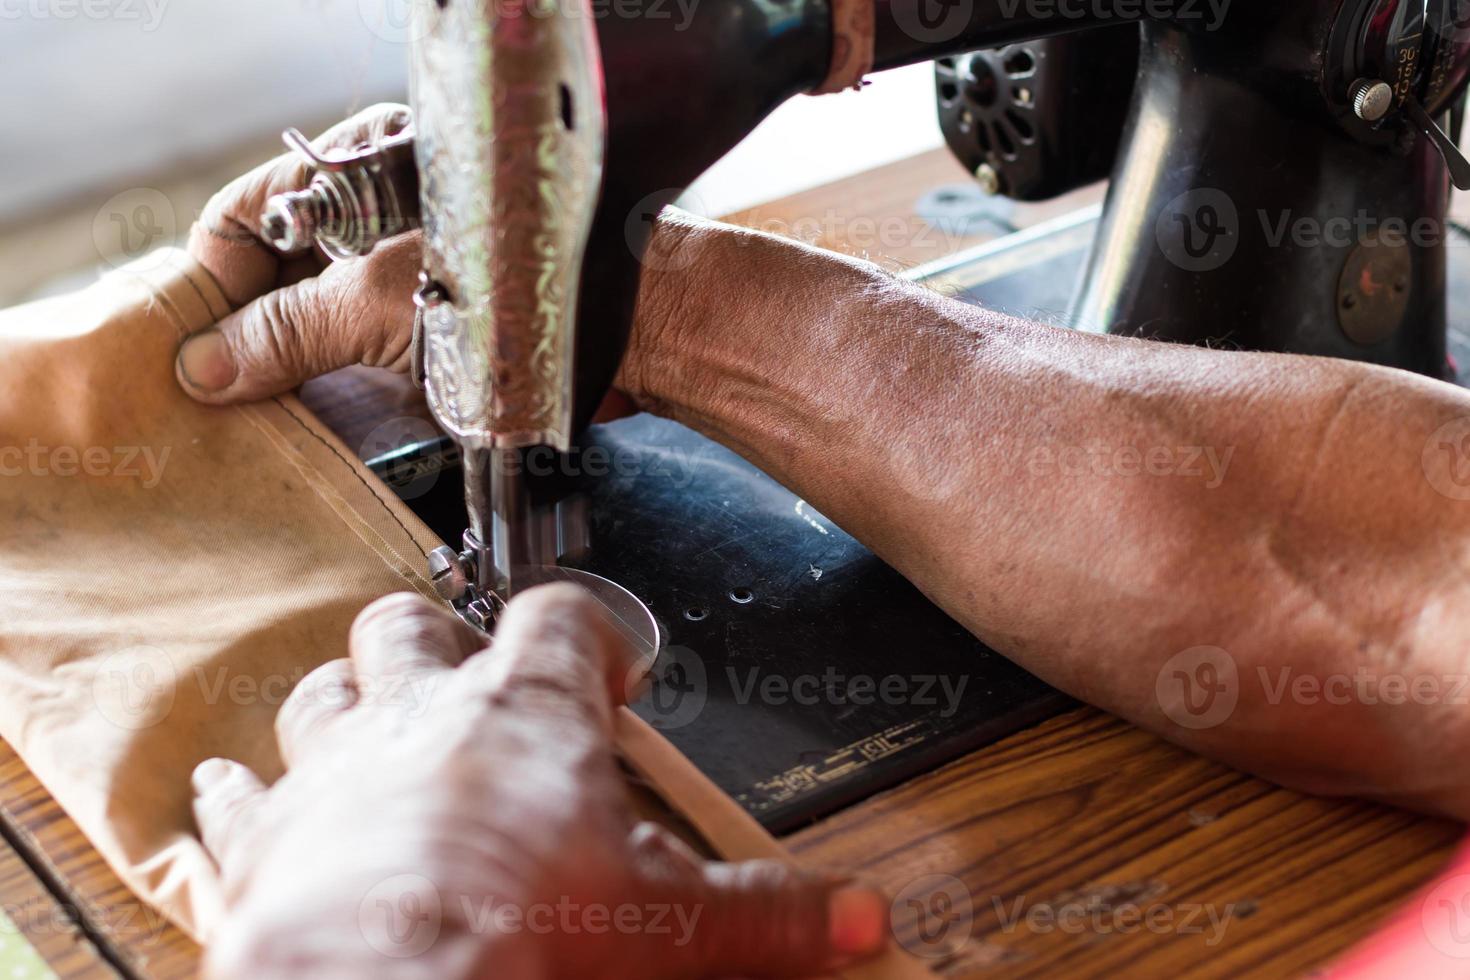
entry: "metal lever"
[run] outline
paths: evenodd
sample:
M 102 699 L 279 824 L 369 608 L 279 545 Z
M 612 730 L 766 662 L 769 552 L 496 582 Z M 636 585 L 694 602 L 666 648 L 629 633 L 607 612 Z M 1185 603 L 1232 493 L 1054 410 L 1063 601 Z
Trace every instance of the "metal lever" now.
M 1414 96 L 1410 95 L 1404 99 L 1403 107 L 1409 117 L 1423 132 L 1426 137 L 1434 144 L 1446 163 L 1452 182 L 1456 188 L 1463 191 L 1470 190 L 1470 163 L 1455 143 L 1430 116 Z

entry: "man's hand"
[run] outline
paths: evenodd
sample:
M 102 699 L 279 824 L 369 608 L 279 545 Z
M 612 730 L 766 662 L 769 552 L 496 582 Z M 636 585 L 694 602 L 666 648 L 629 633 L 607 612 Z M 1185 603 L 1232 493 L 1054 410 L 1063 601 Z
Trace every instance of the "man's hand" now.
M 592 598 L 570 585 L 534 589 L 510 604 L 489 650 L 469 629 L 421 597 L 396 594 L 370 606 L 353 626 L 349 658 L 324 665 L 303 681 L 279 714 L 276 732 L 290 771 L 270 789 L 239 764 L 213 758 L 195 773 L 197 820 L 224 877 L 230 913 L 208 952 L 211 977 L 341 977 L 670 978 L 809 975 L 879 950 L 885 944 L 887 903 L 869 890 L 805 878 L 779 863 L 708 864 L 659 827 L 634 824 L 610 746 L 614 709 L 632 655 Z
M 213 197 L 191 232 L 188 250 L 217 280 L 238 311 L 183 343 L 176 370 L 184 390 L 203 402 L 222 403 L 256 400 L 292 389 L 308 379 L 355 363 L 406 370 L 413 318 L 412 296 L 420 266 L 421 234 L 411 231 L 382 243 L 364 258 L 330 264 L 317 250 L 284 256 L 263 240 L 258 223 L 267 200 L 275 194 L 303 187 L 308 169 L 295 155 L 281 156 L 234 181 Z M 386 104 L 370 108 L 333 128 L 314 142 L 318 149 L 345 148 L 400 132 L 411 120 L 406 106 Z
M 213 197 L 191 232 L 187 249 L 218 281 L 229 300 L 241 309 L 182 343 L 175 369 L 183 390 L 199 401 L 214 404 L 250 402 L 279 394 L 336 369 L 360 364 L 407 372 L 414 315 L 412 299 L 422 264 L 422 233 L 413 230 L 382 242 L 367 256 L 332 263 L 319 251 L 282 255 L 261 236 L 260 217 L 270 196 L 305 186 L 308 169 L 294 154 L 285 154 L 230 183 Z M 367 109 L 313 141 L 318 150 L 349 147 L 399 133 L 411 120 L 407 106 L 384 104 Z M 666 254 L 698 234 L 723 237 L 734 229 L 679 213 L 659 219 L 650 248 Z M 648 289 L 649 280 L 664 278 L 646 271 L 635 324 L 664 320 L 686 282 L 667 289 Z M 598 411 L 597 421 L 626 414 L 643 399 L 630 385 L 642 372 L 626 373 Z

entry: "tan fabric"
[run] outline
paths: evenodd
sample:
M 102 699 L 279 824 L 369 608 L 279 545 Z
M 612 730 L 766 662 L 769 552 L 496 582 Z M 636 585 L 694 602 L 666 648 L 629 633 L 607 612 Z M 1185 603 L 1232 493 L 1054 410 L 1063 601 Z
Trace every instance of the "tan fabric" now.
M 179 338 L 216 320 L 229 309 L 215 283 L 186 254 L 171 249 L 110 275 L 81 293 L 0 313 L 0 620 L 0 735 L 9 741 L 128 885 L 194 936 L 206 937 L 222 910 L 213 864 L 194 835 L 188 776 L 198 761 L 214 755 L 237 759 L 272 781 L 281 771 L 272 728 L 275 711 L 297 681 L 319 663 L 345 655 L 348 630 L 356 613 L 376 596 L 406 589 L 434 595 L 420 571 L 437 539 L 293 397 L 233 409 L 200 406 L 178 390 L 171 369 Z M 726 858 L 781 856 L 780 846 L 659 736 L 626 711 L 620 722 L 620 744 L 631 766 L 674 805 L 688 796 L 690 820 Z M 848 978 L 928 975 L 896 955 Z
M 210 861 L 191 831 L 189 772 L 211 754 L 239 759 L 270 779 L 281 771 L 271 728 L 274 712 L 297 678 L 320 662 L 343 655 L 350 621 L 372 597 L 401 589 L 433 592 L 419 574 L 432 534 L 367 481 L 355 459 L 291 397 L 249 407 L 218 409 L 196 405 L 180 391 L 172 376 L 173 352 L 181 335 L 219 319 L 228 306 L 211 279 L 181 252 L 168 252 L 113 274 L 81 293 L 0 313 L 0 510 L 5 516 L 0 578 L 0 731 L 127 882 L 192 934 L 202 935 L 219 913 L 220 899 Z

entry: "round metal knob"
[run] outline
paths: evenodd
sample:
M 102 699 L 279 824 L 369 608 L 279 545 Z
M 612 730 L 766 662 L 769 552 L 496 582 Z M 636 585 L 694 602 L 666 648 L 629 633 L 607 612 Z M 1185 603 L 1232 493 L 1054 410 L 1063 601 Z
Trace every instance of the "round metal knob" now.
M 1393 101 L 1393 89 L 1387 82 L 1367 79 L 1360 79 L 1352 86 L 1351 99 L 1354 112 L 1361 119 L 1367 122 L 1378 122 L 1386 116 L 1392 107 Z
M 262 233 L 268 242 L 283 253 L 297 252 L 311 246 L 319 229 L 324 201 L 320 191 L 314 186 L 304 190 L 278 194 L 269 200 L 262 218 Z

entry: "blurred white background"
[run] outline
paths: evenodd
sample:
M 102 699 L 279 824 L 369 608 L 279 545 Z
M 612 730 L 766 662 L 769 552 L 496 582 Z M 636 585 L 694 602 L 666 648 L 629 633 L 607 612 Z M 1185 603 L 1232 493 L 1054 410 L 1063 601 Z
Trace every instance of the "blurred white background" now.
M 405 100 L 405 0 L 282 0 L 261 5 L 209 0 L 0 0 L 0 197 L 0 303 L 8 304 L 85 281 L 112 263 L 182 235 L 209 194 L 236 173 L 279 151 L 279 130 L 294 124 L 311 134 L 376 100 Z M 702 211 L 719 215 L 941 145 L 928 65 L 882 74 L 864 92 L 791 100 L 693 187 Z

